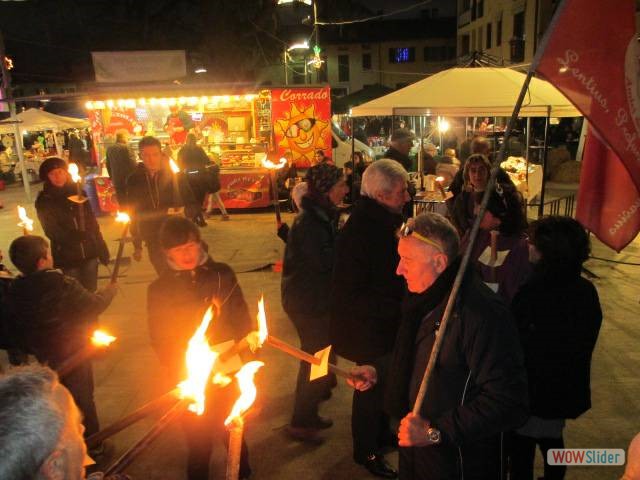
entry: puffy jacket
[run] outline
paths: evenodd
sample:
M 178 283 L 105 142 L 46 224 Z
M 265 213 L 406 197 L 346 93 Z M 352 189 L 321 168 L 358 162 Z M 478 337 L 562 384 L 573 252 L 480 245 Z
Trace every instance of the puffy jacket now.
M 73 268 L 78 266 L 86 260 L 97 258 L 104 264 L 108 263 L 110 255 L 95 216 L 88 201 L 81 204 L 75 203 L 68 199 L 69 196 L 76 195 L 77 191 L 75 184 L 68 184 L 61 188 L 53 186 L 49 182 L 45 182 L 44 187 L 36 199 L 35 205 L 38 217 L 45 233 L 51 242 L 51 249 L 54 262 L 56 268 Z M 84 230 L 80 229 L 81 225 L 80 208 L 84 217 Z

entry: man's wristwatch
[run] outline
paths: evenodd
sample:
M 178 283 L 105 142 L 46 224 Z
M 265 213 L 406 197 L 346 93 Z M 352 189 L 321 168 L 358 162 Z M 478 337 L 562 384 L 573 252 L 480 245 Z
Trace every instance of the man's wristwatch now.
M 426 431 L 426 435 L 428 440 L 431 444 L 439 444 L 441 441 L 441 432 L 437 429 L 433 427 L 429 426 Z

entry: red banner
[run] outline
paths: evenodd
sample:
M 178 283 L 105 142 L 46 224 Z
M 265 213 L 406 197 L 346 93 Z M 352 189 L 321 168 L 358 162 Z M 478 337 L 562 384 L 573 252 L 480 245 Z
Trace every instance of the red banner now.
M 331 139 L 331 118 L 330 87 L 314 88 L 294 88 L 276 89 L 271 90 L 272 112 L 272 121 L 274 126 L 275 144 L 279 156 L 285 157 L 290 155 L 298 168 L 307 168 L 313 164 L 315 150 L 322 149 L 327 157 L 331 157 L 332 144 Z
M 615 250 L 620 251 L 632 241 L 640 230 L 640 195 L 623 164 L 617 156 L 590 130 L 585 145 L 576 217 L 586 228 L 590 230 L 604 243 Z
M 638 60 L 640 52 L 638 44 L 635 23 L 635 2 L 631 0 L 618 0 L 611 2 L 600 0 L 564 0 L 550 28 L 550 36 L 537 70 L 568 97 L 584 115 L 623 163 L 636 186 L 640 190 L 640 64 Z

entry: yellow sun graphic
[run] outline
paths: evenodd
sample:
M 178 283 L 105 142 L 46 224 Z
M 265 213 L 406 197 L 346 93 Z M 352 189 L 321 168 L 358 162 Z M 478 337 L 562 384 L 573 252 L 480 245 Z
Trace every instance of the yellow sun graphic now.
M 303 163 L 311 164 L 313 160 L 313 154 L 315 150 L 328 148 L 324 138 L 324 131 L 328 128 L 329 122 L 315 117 L 315 105 L 310 105 L 306 108 L 295 104 L 291 104 L 290 111 L 284 113 L 284 119 L 278 119 L 275 126 L 276 134 L 283 136 L 278 145 L 283 147 L 291 152 L 294 164 Z

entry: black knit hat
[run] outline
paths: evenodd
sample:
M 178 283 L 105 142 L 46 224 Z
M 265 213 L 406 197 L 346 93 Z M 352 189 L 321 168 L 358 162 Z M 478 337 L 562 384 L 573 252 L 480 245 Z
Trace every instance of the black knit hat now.
M 330 165 L 326 163 L 322 163 L 308 169 L 306 173 L 305 180 L 308 186 L 309 192 L 313 192 L 319 194 L 327 194 L 331 189 L 342 177 L 342 171 L 334 165 Z
M 187 218 L 179 216 L 169 216 L 163 223 L 160 230 L 159 237 L 160 243 L 163 249 L 167 250 L 186 243 L 193 241 L 199 242 L 201 239 L 200 232 L 197 226 Z
M 48 182 L 48 174 L 53 170 L 57 168 L 67 169 L 67 163 L 64 159 L 57 157 L 49 157 L 42 163 L 39 169 L 39 176 L 42 181 Z

